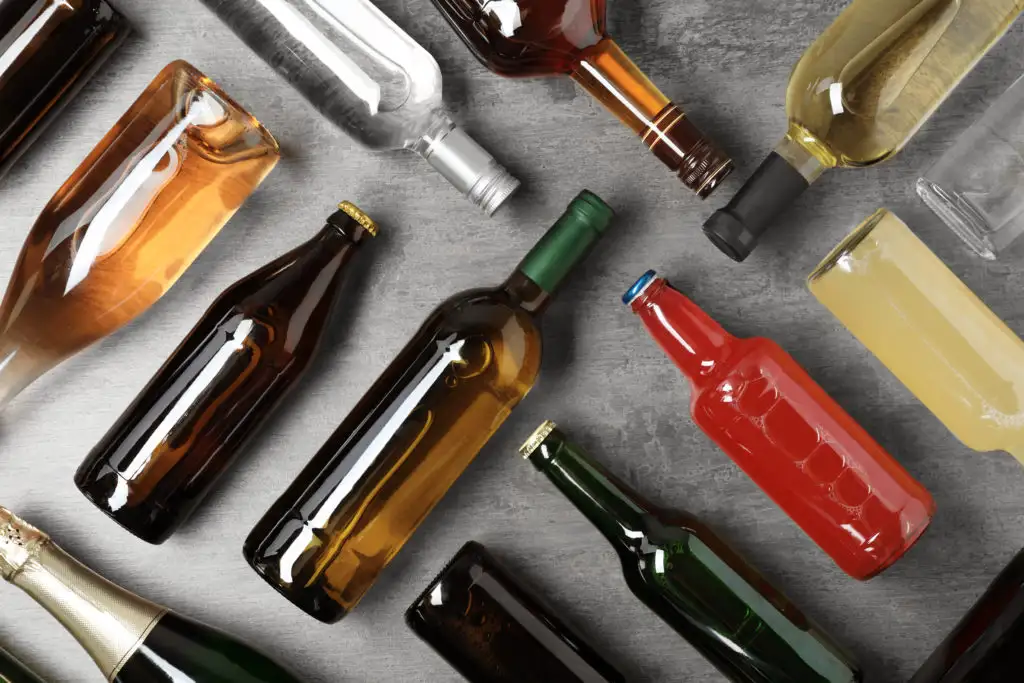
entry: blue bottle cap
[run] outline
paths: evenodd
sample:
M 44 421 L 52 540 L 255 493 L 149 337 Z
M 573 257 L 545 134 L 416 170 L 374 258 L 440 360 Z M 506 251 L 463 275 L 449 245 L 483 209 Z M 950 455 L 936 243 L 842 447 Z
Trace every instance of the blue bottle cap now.
M 635 282 L 623 296 L 622 300 L 625 305 L 629 305 L 644 292 L 647 287 L 658 277 L 655 270 L 649 270 Z

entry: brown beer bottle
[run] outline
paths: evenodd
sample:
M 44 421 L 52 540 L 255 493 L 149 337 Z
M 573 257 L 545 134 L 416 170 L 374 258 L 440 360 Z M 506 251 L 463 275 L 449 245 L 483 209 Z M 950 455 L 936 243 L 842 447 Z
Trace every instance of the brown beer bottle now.
M 89 501 L 136 536 L 151 543 L 162 543 L 187 519 L 251 437 L 307 369 L 325 331 L 348 264 L 367 235 L 376 235 L 376 225 L 351 203 L 345 202 L 315 237 L 234 284 L 219 297 L 151 381 L 80 466 L 74 480 Z
M 0 138 L 0 177 L 4 174 L 28 145 L 77 93 L 93 73 L 130 32 L 129 24 L 119 12 L 104 0 L 57 0 L 42 2 L 35 0 L 5 0 L 0 3 Z

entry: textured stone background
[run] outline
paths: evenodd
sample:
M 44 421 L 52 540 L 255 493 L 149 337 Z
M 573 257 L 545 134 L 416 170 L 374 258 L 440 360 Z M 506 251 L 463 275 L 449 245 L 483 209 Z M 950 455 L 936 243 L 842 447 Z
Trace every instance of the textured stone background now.
M 610 8 L 610 28 L 637 63 L 735 156 L 739 172 L 704 206 L 663 170 L 630 133 L 567 80 L 511 81 L 492 76 L 476 63 L 427 0 L 382 0 L 383 8 L 438 58 L 445 75 L 445 93 L 457 119 L 525 182 L 523 192 L 493 221 L 482 216 L 412 154 L 371 156 L 337 133 L 195 1 L 121 0 L 139 31 L 0 187 L 0 287 L 35 216 L 53 192 L 165 63 L 184 57 L 208 73 L 267 124 L 286 150 L 284 162 L 169 294 L 138 322 L 53 371 L 23 394 L 0 418 L 0 501 L 44 528 L 94 568 L 143 595 L 243 636 L 292 664 L 308 681 L 456 681 L 456 674 L 403 626 L 402 611 L 465 540 L 480 539 L 555 605 L 635 681 L 696 683 L 721 679 L 706 662 L 627 593 L 614 555 L 602 538 L 549 484 L 515 455 L 515 449 L 543 417 L 557 419 L 596 456 L 661 505 L 686 508 L 707 520 L 808 613 L 858 656 L 878 683 L 906 680 L 1022 544 L 1022 468 L 1004 454 L 976 454 L 961 445 L 807 293 L 803 277 L 849 229 L 882 204 L 896 210 L 1018 333 L 1024 329 L 1024 268 L 1019 261 L 991 265 L 975 258 L 917 202 L 912 183 L 1022 70 L 1024 37 L 1019 27 L 979 66 L 900 157 L 876 169 L 832 173 L 811 191 L 747 263 L 735 266 L 706 242 L 698 227 L 711 210 L 725 201 L 785 130 L 784 91 L 791 64 L 846 3 L 837 0 L 616 0 Z M 355 613 L 335 628 L 319 625 L 276 596 L 242 561 L 239 548 L 250 526 L 317 448 L 437 302 L 457 290 L 500 280 L 582 186 L 598 192 L 622 213 L 614 233 L 568 286 L 546 321 L 547 354 L 541 383 L 414 537 Z M 314 233 L 335 202 L 354 199 L 384 227 L 312 374 L 206 506 L 183 531 L 162 547 L 149 547 L 116 528 L 76 493 L 72 472 L 222 288 Z M 764 335 L 778 340 L 935 495 L 940 511 L 932 529 L 900 563 L 868 584 L 848 579 L 695 427 L 687 415 L 688 386 L 617 299 L 647 267 L 656 267 L 738 335 Z M 0 586 L 0 641 L 53 681 L 90 683 L 102 679 L 70 637 L 20 592 Z

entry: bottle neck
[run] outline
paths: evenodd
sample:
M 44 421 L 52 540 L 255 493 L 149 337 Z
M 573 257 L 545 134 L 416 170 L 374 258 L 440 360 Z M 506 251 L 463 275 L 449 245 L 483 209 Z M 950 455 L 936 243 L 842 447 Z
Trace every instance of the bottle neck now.
M 550 479 L 620 552 L 634 553 L 646 537 L 646 521 L 653 515 L 654 507 L 619 479 L 589 458 L 580 447 L 567 441 L 561 433 L 554 429 L 527 458 Z
M 584 51 L 572 74 L 573 79 L 641 138 L 655 156 L 680 177 L 685 185 L 702 197 L 708 197 L 732 169 L 732 162 L 691 122 L 682 109 L 669 100 L 610 38 L 606 38 Z
M 503 283 L 502 288 L 508 297 L 520 308 L 535 317 L 540 316 L 547 308 L 552 300 L 553 294 L 546 291 L 518 269 Z
M 152 629 L 167 610 L 113 584 L 81 564 L 47 539 L 36 548 L 20 568 L 15 570 L 8 580 L 28 594 L 51 614 L 78 640 L 107 678 L 111 680 L 145 640 Z
M 697 385 L 702 379 L 713 374 L 728 354 L 730 348 L 737 340 L 687 297 L 670 286 L 665 280 L 658 278 L 638 297 L 631 304 L 631 308 L 641 319 L 645 327 L 658 344 L 681 371 Z
M 837 166 L 837 160 L 824 143 L 809 131 L 798 124 L 790 123 L 789 129 L 785 137 L 779 142 L 774 151 L 799 173 L 810 185 L 814 182 L 828 169 Z

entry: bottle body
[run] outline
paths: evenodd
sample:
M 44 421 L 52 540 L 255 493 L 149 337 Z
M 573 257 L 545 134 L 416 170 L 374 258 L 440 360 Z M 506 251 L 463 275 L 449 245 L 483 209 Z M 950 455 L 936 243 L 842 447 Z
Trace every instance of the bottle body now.
M 368 0 L 344 0 L 338 3 L 321 0 L 202 0 L 205 5 L 324 116 L 362 146 L 377 151 L 408 149 L 419 153 L 467 198 L 492 215 L 518 187 L 519 182 L 449 118 L 442 103 L 442 74 L 435 59 Z
M 76 485 L 90 501 L 136 536 L 153 543 L 163 542 L 188 518 L 253 435 L 304 374 L 319 345 L 340 288 L 346 266 L 374 224 L 353 206 L 345 203 L 316 237 L 274 260 L 230 287 L 219 297 L 132 404 L 92 450 L 75 475 Z
M 990 585 L 984 594 L 910 680 L 910 683 L 1008 683 L 1019 680 L 1024 661 L 1019 645 L 1024 635 L 1024 552 L 1020 552 Z
M 479 543 L 471 542 L 465 545 L 436 579 L 406 612 L 406 623 L 466 679 L 474 683 L 533 683 L 537 681 L 558 681 L 562 683 L 624 683 L 626 678 L 562 621 L 552 614 L 552 610 L 522 586 Z
M 24 591 L 59 621 L 79 642 L 92 658 L 106 678 L 113 683 L 148 683 L 172 679 L 181 683 L 208 683 L 212 681 L 229 681 L 243 683 L 299 683 L 298 679 L 277 663 L 240 641 L 215 629 L 175 614 L 114 584 L 90 570 L 55 545 L 47 535 L 0 507 L 0 576 Z
M 34 224 L 21 253 L 0 308 L 0 405 L 56 364 L 125 325 L 153 305 L 179 277 L 275 165 L 280 153 L 272 136 L 212 82 L 185 62 L 174 62 L 162 72 L 53 197 Z
M 251 532 L 244 547 L 247 561 L 272 585 L 309 614 L 324 621 L 336 621 L 352 610 L 401 547 L 532 387 L 540 368 L 541 338 L 533 319 L 499 290 L 479 290 L 455 296 L 434 312 L 288 489 Z
M 853 683 L 862 680 L 859 667 L 792 604 L 700 521 L 685 513 L 657 509 L 588 456 L 549 422 L 541 426 L 522 449 L 527 458 L 557 486 L 605 535 L 620 556 L 627 585 L 636 596 L 697 649 L 730 680 L 743 683 Z
M 1024 343 L 895 215 L 882 209 L 865 221 L 823 261 L 807 281 L 811 292 L 931 410 L 964 444 L 979 451 L 1006 450 L 1024 463 Z
M 606 33 L 606 2 L 599 0 L 579 3 L 568 0 L 515 0 L 499 3 L 482 2 L 478 0 L 434 0 L 435 4 L 478 59 L 495 73 L 509 77 L 569 75 L 638 135 L 656 156 L 692 190 L 703 198 L 709 196 L 732 170 L 732 162 L 690 122 L 681 108 L 670 101 L 643 73 Z
M 0 681 L 7 683 L 45 683 L 37 676 L 11 655 L 0 648 Z
M 7 47 L 0 49 L 0 99 L 4 104 L 0 114 L 0 177 L 4 174 L 20 155 L 88 81 L 91 76 L 131 31 L 129 24 L 117 10 L 104 0 L 49 1 L 41 3 L 34 0 L 6 1 L 0 9 L 0 45 Z
M 651 273 L 644 291 L 630 302 L 633 309 L 659 345 L 692 382 L 691 412 L 695 421 L 846 573 L 865 581 L 887 568 L 912 546 L 928 526 L 936 508 L 932 497 L 778 345 L 766 339 L 740 340 L 730 336 L 692 302 Z M 709 343 L 707 330 L 714 330 L 714 344 Z

